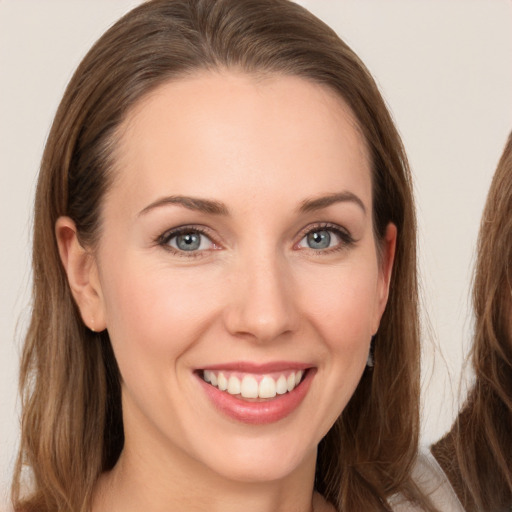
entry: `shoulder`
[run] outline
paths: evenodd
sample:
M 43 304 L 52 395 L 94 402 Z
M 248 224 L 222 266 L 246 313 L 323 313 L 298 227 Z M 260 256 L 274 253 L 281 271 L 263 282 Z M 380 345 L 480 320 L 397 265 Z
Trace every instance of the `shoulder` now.
M 420 452 L 415 463 L 412 474 L 414 482 L 419 487 L 422 492 L 430 498 L 435 506 L 444 512 L 464 512 L 464 509 L 446 474 L 428 449 L 425 449 Z
M 428 449 L 426 448 L 420 451 L 415 461 L 411 474 L 412 483 L 421 494 L 430 500 L 430 505 L 441 512 L 466 512 L 452 487 L 448 478 Z M 413 503 L 403 495 L 398 493 L 389 498 L 389 503 L 390 507 L 393 512 L 424 512 L 425 510 L 422 505 Z
M 393 512 L 424 512 L 424 509 L 419 506 L 411 503 L 406 497 L 399 493 L 392 496 L 388 499 L 388 503 L 390 507 Z

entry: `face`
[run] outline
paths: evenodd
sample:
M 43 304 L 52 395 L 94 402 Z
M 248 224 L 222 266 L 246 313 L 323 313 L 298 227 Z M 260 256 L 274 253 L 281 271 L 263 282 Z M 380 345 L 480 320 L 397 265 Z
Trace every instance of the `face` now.
M 276 76 L 257 78 L 238 73 L 206 73 L 164 85 L 139 103 L 124 122 L 120 134 L 114 184 L 103 202 L 101 235 L 92 270 L 93 306 L 81 307 L 84 320 L 91 310 L 96 330 L 107 327 L 121 372 L 126 447 L 144 458 L 164 459 L 238 481 L 262 481 L 283 478 L 314 460 L 317 446 L 344 408 L 356 388 L 366 364 L 371 336 L 376 332 L 385 305 L 394 247 L 394 227 L 389 225 L 380 260 L 372 230 L 372 202 L 370 164 L 364 141 L 349 108 L 329 90 L 299 78 Z

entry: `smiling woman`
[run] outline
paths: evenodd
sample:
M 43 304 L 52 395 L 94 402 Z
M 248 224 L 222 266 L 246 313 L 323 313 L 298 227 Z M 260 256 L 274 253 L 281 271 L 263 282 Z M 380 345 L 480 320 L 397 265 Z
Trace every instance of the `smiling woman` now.
M 381 244 L 383 256 L 379 263 L 372 229 L 371 178 L 363 141 L 346 106 L 332 92 L 301 78 L 270 75 L 257 79 L 246 73 L 208 71 L 160 86 L 155 93 L 142 100 L 123 122 L 112 186 L 102 205 L 102 229 L 93 258 L 79 243 L 74 222 L 67 216 L 56 221 L 63 262 L 83 319 L 91 328 L 108 331 L 123 380 L 124 433 L 139 432 L 122 452 L 120 461 L 131 460 L 138 451 L 152 466 L 157 459 L 145 446 L 158 434 L 172 459 L 171 468 L 157 472 L 166 476 L 194 460 L 196 478 L 217 473 L 231 481 L 278 481 L 291 478 L 301 467 L 313 469 L 317 446 L 350 399 L 365 367 L 371 337 L 376 331 L 386 300 L 396 229 L 390 224 Z M 160 198 L 170 190 L 179 196 Z M 329 196 L 331 190 L 340 190 L 342 195 Z
M 38 182 L 34 227 L 34 309 L 22 359 L 23 431 L 12 496 L 16 511 L 246 510 L 251 511 L 391 510 L 400 501 L 429 510 L 431 506 L 410 478 L 418 441 L 419 360 L 414 212 L 409 173 L 401 142 L 374 82 L 355 54 L 326 26 L 302 8 L 285 0 L 158 0 L 145 3 L 121 19 L 94 46 L 76 71 L 61 102 L 46 146 Z M 21 481 L 24 464 L 32 470 L 31 484 Z

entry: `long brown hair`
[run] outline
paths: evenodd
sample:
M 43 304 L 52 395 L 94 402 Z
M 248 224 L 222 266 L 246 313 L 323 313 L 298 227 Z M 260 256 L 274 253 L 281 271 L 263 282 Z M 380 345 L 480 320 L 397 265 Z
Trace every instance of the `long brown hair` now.
M 475 320 L 474 342 L 471 355 L 476 381 L 469 393 L 468 398 L 450 433 L 431 449 L 450 478 L 467 511 L 492 512 L 501 511 L 512 504 L 512 132 L 500 160 L 489 191 L 480 227 L 473 293 Z
M 65 215 L 74 219 L 82 245 L 94 246 L 101 228 L 101 202 L 112 181 L 118 127 L 134 104 L 162 83 L 202 69 L 235 68 L 248 73 L 272 73 L 292 75 L 319 83 L 337 92 L 355 114 L 371 154 L 375 239 L 382 240 L 388 223 L 394 223 L 399 231 L 388 305 L 374 341 L 375 368 L 366 370 L 349 404 L 319 446 L 315 488 L 340 510 L 389 510 L 388 497 L 398 493 L 416 502 L 424 502 L 409 476 L 417 449 L 419 425 L 419 343 L 416 264 L 416 227 L 409 169 L 401 140 L 372 77 L 353 51 L 328 27 L 303 8 L 286 0 L 153 0 L 135 8 L 106 32 L 88 53 L 71 79 L 56 115 L 43 155 L 35 203 L 33 255 L 34 286 L 32 319 L 24 346 L 20 382 L 23 404 L 21 447 L 12 492 L 15 509 L 29 511 L 86 512 L 97 477 L 115 464 L 123 446 L 119 375 L 107 332 L 96 334 L 85 328 L 74 304 L 59 257 L 54 231 L 57 218 Z M 22 467 L 30 468 L 33 478 L 28 493 L 22 489 Z

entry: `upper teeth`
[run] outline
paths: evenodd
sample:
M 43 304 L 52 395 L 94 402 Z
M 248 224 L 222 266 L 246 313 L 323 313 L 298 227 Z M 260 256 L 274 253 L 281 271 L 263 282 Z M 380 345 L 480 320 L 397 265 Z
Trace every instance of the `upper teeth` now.
M 270 375 L 261 375 L 245 374 L 243 378 L 226 371 L 218 371 L 204 370 L 203 375 L 203 379 L 222 391 L 226 391 L 233 395 L 240 395 L 245 398 L 273 398 L 277 394 L 281 395 L 294 389 L 300 383 L 304 373 L 302 370 L 287 372 L 281 374 L 276 378 Z

